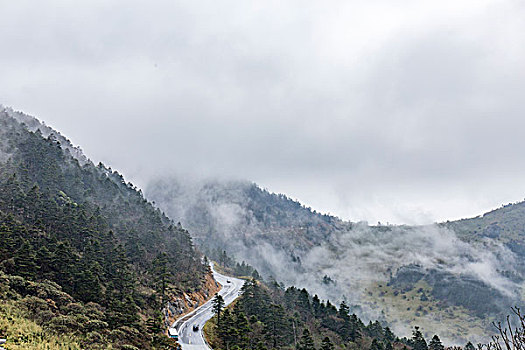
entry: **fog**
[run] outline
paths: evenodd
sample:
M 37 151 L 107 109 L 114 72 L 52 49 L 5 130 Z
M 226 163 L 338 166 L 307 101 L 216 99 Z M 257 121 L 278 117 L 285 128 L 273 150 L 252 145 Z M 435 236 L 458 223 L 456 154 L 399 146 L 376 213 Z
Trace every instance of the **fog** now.
M 331 237 L 329 242 L 313 249 L 304 257 L 304 263 L 309 271 L 317 271 L 330 276 L 350 290 L 354 286 L 361 286 L 372 281 L 388 281 L 389 277 L 401 266 L 415 264 L 427 269 L 443 270 L 458 275 L 463 274 L 470 275 L 509 296 L 516 297 L 519 286 L 500 274 L 502 268 L 513 269 L 516 261 L 513 253 L 501 244 L 489 239 L 473 244 L 460 241 L 453 231 L 435 226 L 407 227 L 391 227 L 385 231 L 374 230 L 363 224 L 347 232 L 338 232 Z
M 284 205 L 290 201 L 264 192 L 249 182 L 218 179 L 197 181 L 183 178 L 163 178 L 147 186 L 146 196 L 152 199 L 175 220 L 179 220 L 194 233 L 196 243 L 204 249 L 217 248 L 224 249 L 239 261 L 244 260 L 258 269 L 266 279 L 274 279 L 288 286 L 304 287 L 321 298 L 337 303 L 345 300 L 352 305 L 360 305 L 355 311 L 366 320 L 375 319 L 391 322 L 391 326 L 402 334 L 409 335 L 411 325 L 409 320 L 399 320 L 398 311 L 387 304 L 372 305 L 368 291 L 377 292 L 377 284 L 387 285 L 395 277 L 399 268 L 414 265 L 427 274 L 435 271 L 455 278 L 479 281 L 481 288 L 489 293 L 491 302 L 496 303 L 503 313 L 512 305 L 507 303 L 520 301 L 521 280 L 510 280 L 509 275 L 521 276 L 519 260 L 512 251 L 499 241 L 483 236 L 470 240 L 461 240 L 454 231 L 438 224 L 419 226 L 396 226 L 392 225 L 370 226 L 366 222 L 352 223 L 331 218 L 329 222 L 305 208 L 299 209 Z M 442 310 L 436 310 L 425 318 L 423 326 L 431 329 L 450 342 L 455 343 L 464 341 L 451 334 L 450 325 L 441 322 Z M 489 327 L 489 318 L 483 318 L 479 323 Z M 473 289 L 469 298 L 478 298 L 477 291 Z M 462 289 L 475 288 L 466 284 Z M 325 276 L 334 282 L 323 281 Z
M 520 1 L 483 0 L 445 1 L 328 1 L 203 2 L 181 1 L 44 1 L 36 3 L 24 0 L 0 2 L 2 54 L 0 58 L 0 103 L 34 115 L 70 137 L 85 150 L 88 157 L 110 164 L 143 188 L 151 178 L 164 174 L 184 174 L 249 179 L 275 191 L 286 193 L 319 210 L 353 221 L 408 223 L 425 223 L 470 216 L 523 198 L 525 172 L 522 103 L 525 86 L 524 4 Z
M 151 182 L 146 189 L 146 196 L 152 200 L 174 220 L 179 221 L 188 228 L 202 249 L 219 248 L 253 265 L 268 279 L 274 279 L 286 286 L 295 285 L 337 303 L 343 300 L 359 306 L 355 311 L 366 320 L 377 319 L 391 323 L 392 328 L 402 334 L 408 334 L 411 325 L 403 320 L 392 322 L 389 314 L 384 312 L 385 305 L 372 304 L 366 294 L 379 283 L 389 283 L 400 267 L 411 265 L 418 266 L 424 271 L 437 271 L 460 277 L 468 276 L 484 284 L 494 299 L 504 307 L 510 306 L 503 302 L 519 300 L 523 278 L 518 259 L 501 241 L 481 236 L 471 240 L 460 240 L 454 231 L 437 224 L 420 226 L 369 225 L 365 222 L 352 223 L 318 213 L 282 195 L 273 194 L 250 182 L 222 178 L 204 179 L 168 177 Z M 5 113 L 28 125 L 31 130 L 40 130 L 44 137 L 60 138 L 61 145 L 81 161 L 88 161 L 80 150 L 59 133 L 27 115 L 2 107 L 0 113 Z M 453 342 L 458 340 L 447 333 L 447 325 L 440 325 L 441 319 L 436 309 L 436 314 L 427 317 L 429 328 L 443 335 L 443 339 Z M 509 278 L 509 274 L 520 277 L 516 281 Z M 0 153 L 0 157 L 7 158 L 9 153 Z M 326 275 L 332 282 L 322 280 Z

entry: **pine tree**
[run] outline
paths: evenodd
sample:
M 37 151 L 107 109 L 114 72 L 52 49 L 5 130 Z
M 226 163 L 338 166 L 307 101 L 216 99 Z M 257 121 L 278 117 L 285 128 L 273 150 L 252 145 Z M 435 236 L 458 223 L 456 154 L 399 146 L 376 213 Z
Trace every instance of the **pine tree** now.
M 221 317 L 221 313 L 225 303 L 224 304 L 224 300 L 222 296 L 218 294 L 216 294 L 216 295 L 212 301 L 213 306 L 212 307 L 213 313 L 217 315 L 217 326 L 219 329 L 220 325 Z
M 296 302 L 296 306 L 301 309 L 301 311 L 305 314 L 310 314 L 311 312 L 311 306 L 309 298 L 309 295 L 305 288 L 304 288 L 299 291 L 299 294 Z
M 426 341 L 423 336 L 418 326 L 415 326 L 413 332 L 413 336 L 411 340 L 411 344 L 413 348 L 413 350 L 428 350 L 428 347 Z
M 169 280 L 171 275 L 168 268 L 168 258 L 167 253 L 163 252 L 158 254 L 153 263 L 153 274 L 155 282 L 156 291 L 160 295 L 161 299 L 161 305 L 164 305 L 165 298 L 167 286 Z
M 367 327 L 367 331 L 370 337 L 374 338 L 383 339 L 384 337 L 384 331 L 382 326 L 378 321 L 372 322 L 370 321 Z
M 334 350 L 334 346 L 329 337 L 325 337 L 322 342 L 321 349 L 322 350 Z
M 17 240 L 15 234 L 12 229 L 11 224 L 10 226 L 7 222 L 0 224 L 0 262 L 5 259 L 12 257 L 16 249 L 17 244 Z
M 475 350 L 475 348 L 473 344 L 469 341 L 465 346 L 464 350 Z
M 389 327 L 385 327 L 384 330 L 384 339 L 388 342 L 393 342 L 396 338 L 395 336 Z
M 378 338 L 374 338 L 371 344 L 370 350 L 384 350 L 382 344 L 376 339 Z
M 234 318 L 229 309 L 225 309 L 222 313 L 221 324 L 218 330 L 220 337 L 226 346 L 227 349 L 231 348 L 234 344 L 238 338 L 239 334 Z
M 346 301 L 342 301 L 337 315 L 342 319 L 342 323 L 338 330 L 338 334 L 340 334 L 345 341 L 354 341 L 360 337 L 357 321 L 357 316 L 349 314 L 349 308 L 345 302 Z M 332 306 L 327 301 L 327 307 Z
M 316 295 L 314 295 L 312 299 L 312 306 L 314 314 L 314 316 L 320 316 L 321 312 L 321 302 L 318 296 Z
M 47 245 L 42 245 L 37 252 L 36 257 L 37 255 L 37 263 L 40 268 L 40 272 L 41 278 L 46 279 L 52 280 L 54 277 L 54 270 L 52 264 L 53 259 L 53 255 L 48 249 Z
M 338 312 L 338 316 L 344 320 L 348 320 L 350 319 L 349 314 L 349 308 L 344 300 L 343 300 L 340 305 L 339 311 Z
M 251 328 L 247 318 L 245 314 L 241 311 L 236 316 L 236 327 L 238 332 L 238 336 L 239 340 L 237 344 L 240 348 L 244 349 L 248 348 L 249 342 L 249 335 L 251 331 Z
M 162 314 L 158 311 L 156 311 L 154 315 L 148 318 L 147 322 L 146 320 L 146 325 L 149 331 L 154 334 L 158 334 L 158 333 L 162 332 L 163 324 L 162 320 L 163 322 Z
M 329 300 L 327 300 L 325 310 L 327 315 L 331 315 L 336 316 L 338 312 L 336 306 L 332 304 L 331 304 Z
M 429 350 L 444 350 L 444 347 L 440 339 L 437 335 L 434 335 L 429 344 L 428 347 Z
M 312 336 L 308 328 L 305 328 L 301 337 L 300 342 L 299 340 L 298 350 L 316 350 Z
M 28 241 L 25 241 L 20 248 L 15 254 L 15 259 L 16 269 L 17 274 L 23 277 L 31 278 L 37 275 L 36 255 L 32 246 Z
M 280 344 L 283 337 L 286 329 L 285 322 L 285 313 L 284 309 L 281 305 L 275 304 L 271 304 L 269 310 L 269 316 L 266 323 L 267 332 L 270 334 L 272 341 L 272 348 L 277 348 Z

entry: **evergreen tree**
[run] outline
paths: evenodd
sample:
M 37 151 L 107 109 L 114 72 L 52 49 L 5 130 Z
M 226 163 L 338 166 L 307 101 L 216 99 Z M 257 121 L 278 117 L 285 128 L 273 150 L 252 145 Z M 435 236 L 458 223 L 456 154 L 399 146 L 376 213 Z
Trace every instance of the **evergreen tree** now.
M 310 314 L 311 312 L 311 306 L 309 298 L 309 294 L 306 290 L 305 288 L 304 288 L 300 290 L 297 298 L 296 305 L 304 314 Z
M 372 322 L 370 321 L 368 325 L 366 330 L 370 337 L 374 338 L 383 339 L 384 337 L 384 331 L 382 326 L 378 321 Z
M 338 313 L 338 311 L 335 305 L 331 304 L 329 300 L 327 300 L 325 310 L 326 311 L 326 315 L 330 316 L 331 315 L 336 316 Z
M 476 350 L 473 344 L 469 341 L 465 346 L 464 350 Z
M 430 350 L 444 350 L 444 347 L 438 335 L 434 335 L 430 342 L 429 341 L 428 348 Z
M 384 350 L 382 345 L 378 340 L 377 338 L 374 338 L 371 344 L 370 349 L 371 350 Z
M 360 336 L 358 327 L 357 316 L 349 314 L 349 308 L 343 300 L 337 313 L 337 314 L 342 321 L 340 325 L 336 331 L 342 336 L 343 340 L 347 341 L 351 341 L 353 342 L 357 340 Z M 329 301 L 327 303 L 327 307 L 330 307 Z
M 384 330 L 384 338 L 387 342 L 391 342 L 395 341 L 396 337 L 395 336 L 389 327 L 385 327 Z
M 286 329 L 285 314 L 284 308 L 280 305 L 276 304 L 271 304 L 269 310 L 269 316 L 267 320 L 267 332 L 270 336 L 272 341 L 272 347 L 276 348 L 280 346 L 281 340 L 284 337 Z
M 54 280 L 54 269 L 52 265 L 53 255 L 48 248 L 51 244 L 50 242 L 49 245 L 42 245 L 38 250 L 36 255 L 37 259 L 37 263 L 39 267 L 39 272 L 42 279 Z
M 305 328 L 301 337 L 300 342 L 299 340 L 298 350 L 314 350 L 316 349 L 314 343 L 314 341 L 310 332 L 307 327 Z
M 349 308 L 344 300 L 343 300 L 340 305 L 339 311 L 338 312 L 338 316 L 344 320 L 348 320 L 348 322 L 350 318 L 349 313 Z
M 411 344 L 413 348 L 413 350 L 428 350 L 428 348 L 427 343 L 418 327 L 419 326 L 415 326 L 413 332 L 413 336 L 411 340 Z
M 212 301 L 212 307 L 213 313 L 217 315 L 217 327 L 220 327 L 221 317 L 221 313 L 223 308 L 225 304 L 224 300 L 222 296 L 218 294 L 216 294 L 216 295 Z
M 163 322 L 162 315 L 158 310 L 153 316 L 149 317 L 146 323 L 147 326 L 150 332 L 154 334 L 157 334 L 163 331 Z
M 227 349 L 231 348 L 237 341 L 239 336 L 239 331 L 236 327 L 234 317 L 231 313 L 229 309 L 225 309 L 222 313 L 221 321 L 221 325 L 218 329 L 219 334 L 224 344 Z
M 238 340 L 236 343 L 241 349 L 245 349 L 249 347 L 250 341 L 249 335 L 252 331 L 248 320 L 245 314 L 241 310 L 240 312 L 236 309 L 237 312 L 236 317 L 236 323 L 235 325 L 237 329 L 238 335 Z
M 314 314 L 314 316 L 320 316 L 322 307 L 321 306 L 321 302 L 318 296 L 316 295 L 314 295 L 312 299 L 312 306 Z
M 18 251 L 15 252 L 15 258 L 14 256 L 16 267 L 16 273 L 21 276 L 28 278 L 31 278 L 37 275 L 36 255 L 32 246 L 28 241 L 24 241 L 24 242 Z
M 322 342 L 321 349 L 322 350 L 334 350 L 334 346 L 329 337 L 325 337 Z
M 168 282 L 171 276 L 168 266 L 168 262 L 169 263 L 167 254 L 164 252 L 158 254 L 153 263 L 153 274 L 155 282 L 156 291 L 160 295 L 161 299 L 161 305 L 163 305 L 166 297 L 166 291 Z

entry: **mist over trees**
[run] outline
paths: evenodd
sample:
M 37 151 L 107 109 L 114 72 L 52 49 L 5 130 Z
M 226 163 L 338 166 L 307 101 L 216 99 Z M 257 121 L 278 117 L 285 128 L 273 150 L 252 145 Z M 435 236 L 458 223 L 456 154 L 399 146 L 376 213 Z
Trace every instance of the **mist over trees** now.
M 490 213 L 485 217 L 422 227 L 370 225 L 342 221 L 337 218 L 318 213 L 283 195 L 277 195 L 248 182 L 209 182 L 187 185 L 169 181 L 151 185 L 147 195 L 170 214 L 171 219 L 146 199 L 140 190 L 102 162 L 96 166 L 63 136 L 25 115 L 5 109 L 0 111 L 0 293 L 9 310 L 20 310 L 19 319 L 32 322 L 55 335 L 71 334 L 79 343 L 129 345 L 152 349 L 172 346 L 162 333 L 166 323 L 161 311 L 173 295 L 202 291 L 208 268 L 193 244 L 194 239 L 203 251 L 234 275 L 254 278 L 243 290 L 242 313 L 217 305 L 220 341 L 246 347 L 248 333 L 263 347 L 275 348 L 286 345 L 330 348 L 333 344 L 353 343 L 379 350 L 390 350 L 394 342 L 423 350 L 442 350 L 441 339 L 463 342 L 473 338 L 472 334 L 459 334 L 453 326 L 460 324 L 486 337 L 486 326 L 478 320 L 497 319 L 515 302 L 520 302 L 520 287 L 524 280 L 523 237 L 515 233 L 523 206 L 521 202 Z M 407 334 L 406 328 L 427 321 L 421 328 L 440 334 L 431 338 L 415 328 L 412 339 L 397 339 L 391 329 L 400 334 Z M 257 281 L 264 278 L 271 287 L 260 287 Z M 191 229 L 193 237 L 178 222 Z M 486 220 L 498 218 L 498 223 Z
M 307 290 L 290 287 L 285 289 L 274 283 L 262 283 L 252 279 L 245 282 L 238 300 L 233 304 L 222 311 L 220 318 L 218 312 L 211 321 L 211 325 L 204 328 L 213 349 L 288 349 L 329 350 L 340 348 L 379 350 L 407 349 L 418 350 L 445 350 L 440 337 L 434 334 L 428 342 L 419 326 L 414 327 L 410 338 L 396 336 L 389 327 L 376 321 L 366 324 L 356 315 L 350 312 L 348 306 L 344 301 L 337 307 L 329 301 L 321 301 L 317 295 L 311 295 Z M 469 343 L 465 348 L 469 348 L 473 344 Z
M 399 226 L 385 225 L 371 226 L 366 223 L 345 222 L 332 216 L 320 214 L 283 195 L 272 193 L 250 182 L 218 180 L 190 180 L 174 177 L 165 177 L 149 183 L 145 193 L 173 218 L 180 221 L 193 232 L 195 243 L 205 251 L 223 251 L 252 266 L 265 278 L 274 279 L 288 286 L 292 285 L 304 287 L 325 299 L 341 301 L 344 296 L 359 315 L 366 319 L 380 319 L 391 323 L 398 332 L 409 333 L 411 328 L 409 321 L 414 316 L 425 327 L 434 329 L 449 341 L 465 342 L 469 337 L 455 330 L 462 324 L 468 323 L 470 328 L 491 330 L 486 316 L 503 318 L 511 306 L 521 301 L 520 285 L 524 280 L 525 265 L 521 261 L 520 239 L 501 229 L 501 236 L 494 236 L 494 226 L 484 228 L 488 221 L 473 221 L 422 226 Z M 409 298 L 418 298 L 419 305 L 408 305 Z M 513 208 L 505 208 L 505 218 L 513 213 Z M 449 319 L 450 325 L 443 325 L 443 317 Z M 512 215 L 514 226 L 520 216 Z M 516 205 L 515 211 L 524 206 Z

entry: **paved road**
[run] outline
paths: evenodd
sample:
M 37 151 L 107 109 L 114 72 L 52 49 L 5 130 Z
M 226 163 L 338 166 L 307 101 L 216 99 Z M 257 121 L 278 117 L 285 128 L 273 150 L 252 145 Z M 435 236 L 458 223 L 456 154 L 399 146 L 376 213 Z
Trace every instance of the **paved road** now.
M 202 331 L 205 323 L 213 316 L 211 300 L 194 311 L 185 317 L 176 321 L 172 326 L 178 330 L 179 336 L 179 344 L 181 344 L 183 350 L 210 350 L 203 338 Z M 223 287 L 218 293 L 224 298 L 225 306 L 228 305 L 238 297 L 240 290 L 244 284 L 244 280 L 226 276 L 218 273 L 212 267 L 213 275 L 216 281 L 220 283 Z M 199 325 L 199 331 L 195 332 L 193 330 L 193 325 Z

